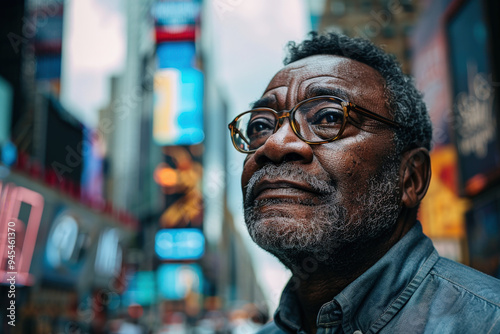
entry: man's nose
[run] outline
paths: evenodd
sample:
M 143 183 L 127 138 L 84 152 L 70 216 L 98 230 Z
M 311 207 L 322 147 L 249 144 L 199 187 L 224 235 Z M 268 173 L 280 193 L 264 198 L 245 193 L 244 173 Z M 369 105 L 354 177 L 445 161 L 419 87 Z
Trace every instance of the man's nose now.
M 260 166 L 270 162 L 278 164 L 284 161 L 295 161 L 303 163 L 310 163 L 313 158 L 313 151 L 310 145 L 301 140 L 294 132 L 290 123 L 289 119 L 285 119 L 280 127 L 276 132 L 268 138 L 264 145 L 259 148 L 255 153 L 255 160 Z

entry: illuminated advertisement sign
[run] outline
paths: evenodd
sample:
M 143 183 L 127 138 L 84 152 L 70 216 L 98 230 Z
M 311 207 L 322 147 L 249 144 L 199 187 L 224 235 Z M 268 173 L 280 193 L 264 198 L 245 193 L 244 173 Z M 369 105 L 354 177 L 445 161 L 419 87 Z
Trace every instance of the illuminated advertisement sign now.
M 467 200 L 458 196 L 456 189 L 457 161 L 457 155 L 455 149 L 449 145 L 434 149 L 430 154 L 432 163 L 431 168 L 433 176 L 426 195 L 421 204 L 418 215 L 423 227 L 424 233 L 432 238 L 451 239 L 459 239 L 465 236 L 464 225 L 464 215 L 469 205 Z
M 47 260 L 51 267 L 56 269 L 61 266 L 66 262 L 69 262 L 72 256 L 76 246 L 79 229 L 78 224 L 72 216 L 67 215 L 63 215 L 55 222 L 51 230 L 47 244 L 46 254 Z
M 157 0 L 152 7 L 152 15 L 155 21 L 156 31 L 156 38 L 157 42 L 172 40 L 195 40 L 195 26 L 201 11 L 201 0 Z
M 159 44 L 156 51 L 158 63 L 158 68 L 162 69 L 171 68 L 191 68 L 195 65 L 196 59 L 196 50 L 195 43 L 183 41 L 184 42 L 172 42 Z
M 0 181 L 0 281 L 5 282 L 8 277 L 15 275 L 16 279 L 16 284 L 29 285 L 33 283 L 29 273 L 33 254 L 44 207 L 44 198 L 38 193 L 28 189 L 10 184 L 4 185 Z
M 152 10 L 156 25 L 163 26 L 177 26 L 194 25 L 200 13 L 201 1 L 175 0 L 164 0 L 162 1 L 158 1 L 153 5 Z
M 138 304 L 145 306 L 155 303 L 156 299 L 156 281 L 155 272 L 151 271 L 140 271 L 135 273 L 131 279 L 128 284 L 128 289 L 125 293 L 123 297 L 123 301 L 125 305 Z
M 94 267 L 96 272 L 103 276 L 110 277 L 110 278 L 114 276 L 119 275 L 122 263 L 122 249 L 120 245 L 120 231 L 116 228 L 110 228 L 101 233 L 98 244 Z
M 155 98 L 154 109 L 153 136 L 158 145 L 192 145 L 200 143 L 204 139 L 203 124 L 203 73 L 192 66 L 195 49 L 193 43 L 185 42 L 176 42 L 174 43 L 164 43 L 158 46 L 157 54 L 160 68 L 155 75 L 154 82 L 154 94 Z
M 203 150 L 202 145 L 189 146 L 191 147 L 169 146 L 163 148 L 165 162 L 160 163 L 155 169 L 154 174 L 154 179 L 161 187 L 162 192 L 166 195 L 165 198 L 166 209 L 161 215 L 159 221 L 161 227 L 166 228 L 187 228 L 194 227 L 201 228 L 203 221 L 203 195 L 201 189 L 201 183 L 203 172 L 203 168 L 201 162 L 201 157 Z
M 88 233 L 82 228 L 82 224 L 77 217 L 64 207 L 62 207 L 55 216 L 47 240 L 44 257 L 44 277 L 55 281 L 59 281 L 67 283 L 75 283 L 78 279 L 85 261 L 85 254 L 89 246 L 88 237 Z
M 158 71 L 155 75 L 154 83 L 155 89 L 154 123 L 153 128 L 153 135 L 156 142 L 160 145 L 192 145 L 200 143 L 204 138 L 202 108 L 202 102 L 203 76 L 201 72 L 193 68 L 180 70 L 172 68 Z
M 184 229 L 164 229 L 157 232 L 155 239 L 155 251 L 160 258 L 166 260 L 193 260 L 201 258 L 204 253 L 205 239 L 203 234 L 199 229 L 189 228 Z
M 447 33 L 449 48 L 450 65 L 453 79 L 452 84 L 454 95 L 454 120 L 455 138 L 460 169 L 460 181 L 463 192 L 467 195 L 476 195 L 495 180 L 499 178 L 500 156 L 496 114 L 499 107 L 498 101 L 495 101 L 495 87 L 496 83 L 491 81 L 492 68 L 489 58 L 490 33 L 484 20 L 482 4 L 480 1 L 465 1 L 456 11 L 447 18 Z
M 170 300 L 178 300 L 183 299 L 191 293 L 199 293 L 202 291 L 203 283 L 203 278 L 202 271 L 199 265 L 195 264 L 163 264 L 158 267 L 157 274 L 159 294 L 162 298 Z
M 192 145 L 200 143 L 204 139 L 202 107 L 203 85 L 203 76 L 201 72 L 194 68 L 180 69 L 171 68 L 158 71 L 155 75 L 154 83 L 155 89 L 154 123 L 153 128 L 153 135 L 156 142 L 161 145 Z

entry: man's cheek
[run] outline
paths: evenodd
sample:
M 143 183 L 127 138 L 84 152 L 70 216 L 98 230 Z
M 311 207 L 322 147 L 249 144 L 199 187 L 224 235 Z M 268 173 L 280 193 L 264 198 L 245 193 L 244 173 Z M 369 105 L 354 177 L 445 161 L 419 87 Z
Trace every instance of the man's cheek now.
M 343 170 L 345 177 L 349 178 L 349 182 L 353 182 L 355 184 L 358 179 L 362 176 L 363 172 L 366 172 L 366 168 L 369 167 L 369 164 L 363 163 L 363 157 L 358 154 L 353 150 L 348 150 L 344 152 L 343 158 L 340 161 L 338 168 Z

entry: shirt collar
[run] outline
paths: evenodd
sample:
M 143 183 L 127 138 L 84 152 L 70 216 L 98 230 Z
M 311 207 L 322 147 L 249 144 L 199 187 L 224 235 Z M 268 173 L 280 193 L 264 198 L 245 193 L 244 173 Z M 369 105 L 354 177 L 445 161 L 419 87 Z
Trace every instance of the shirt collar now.
M 274 320 L 276 324 L 280 327 L 284 329 L 290 329 L 294 332 L 298 332 L 301 327 L 301 322 L 300 320 L 301 314 L 297 297 L 293 291 L 294 289 L 292 280 L 290 280 L 285 287 L 283 291 L 281 296 L 279 305 L 274 315 Z
M 423 233 L 419 222 L 375 264 L 338 294 L 333 300 L 323 305 L 319 312 L 317 320 L 318 326 L 329 327 L 342 323 L 343 331 L 352 332 L 356 329 L 360 329 L 364 332 L 370 328 L 374 330 L 382 327 L 390 320 L 412 295 L 438 259 L 438 255 L 429 239 Z M 294 293 L 292 288 L 294 284 L 291 280 L 283 291 L 279 306 L 275 314 L 275 323 L 280 327 L 297 332 L 301 327 L 300 311 L 297 298 Z

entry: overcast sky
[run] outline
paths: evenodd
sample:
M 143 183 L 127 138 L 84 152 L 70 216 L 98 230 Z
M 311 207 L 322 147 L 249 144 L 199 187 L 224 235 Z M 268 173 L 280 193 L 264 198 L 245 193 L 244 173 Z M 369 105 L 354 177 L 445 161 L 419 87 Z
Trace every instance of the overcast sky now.
M 124 13 L 124 0 L 87 0 L 83 1 L 71 0 L 65 0 L 64 16 L 61 86 L 61 103 L 85 125 L 93 128 L 97 126 L 99 110 L 108 105 L 110 98 L 110 76 L 122 73 L 126 58 L 126 21 Z

